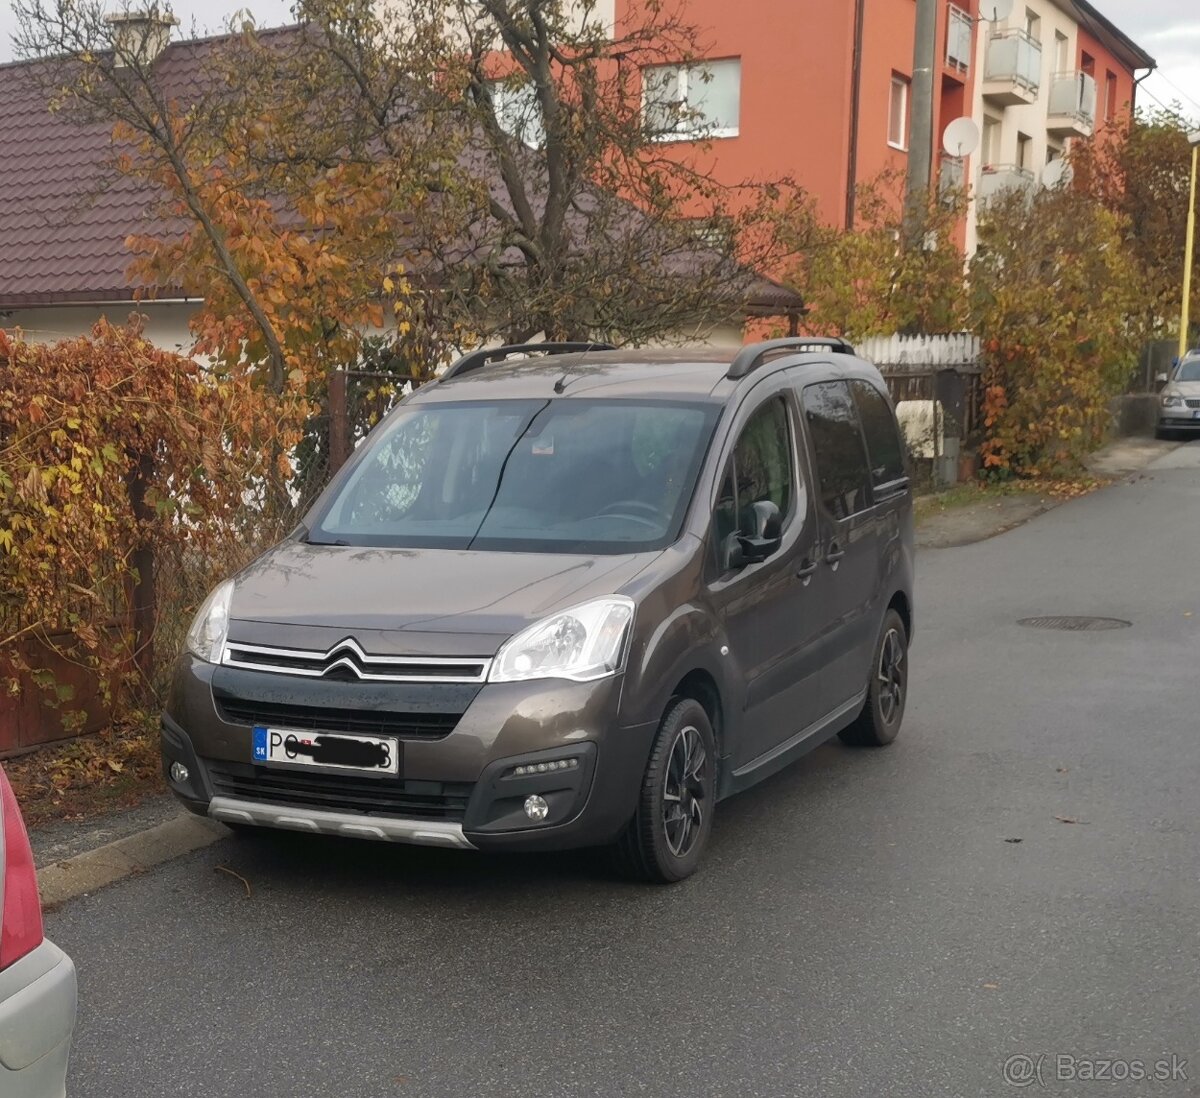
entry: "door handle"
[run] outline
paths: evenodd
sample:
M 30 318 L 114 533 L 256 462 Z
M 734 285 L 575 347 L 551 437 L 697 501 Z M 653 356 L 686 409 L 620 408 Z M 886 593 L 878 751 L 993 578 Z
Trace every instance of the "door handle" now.
M 845 555 L 845 550 L 835 541 L 830 543 L 825 555 L 826 562 L 835 566 Z
M 816 571 L 818 567 L 818 562 L 810 558 L 806 557 L 801 562 L 796 572 L 796 576 L 804 581 L 805 587 L 810 581 L 812 576 Z

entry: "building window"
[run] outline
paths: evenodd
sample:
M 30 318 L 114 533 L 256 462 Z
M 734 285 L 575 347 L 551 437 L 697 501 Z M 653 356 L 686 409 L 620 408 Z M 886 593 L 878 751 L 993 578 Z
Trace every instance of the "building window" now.
M 1106 72 L 1104 117 L 1105 121 L 1111 121 L 1116 115 L 1118 105 L 1117 101 L 1118 97 L 1117 76 L 1111 72 Z
M 1032 169 L 1032 140 L 1030 136 L 1022 133 L 1018 133 L 1017 138 L 1017 167 L 1024 169 Z
M 737 136 L 739 132 L 741 59 L 728 59 L 687 66 L 679 65 L 650 66 L 643 71 L 643 118 L 652 138 L 658 140 L 682 140 Z
M 1033 11 L 1027 8 L 1025 18 L 1025 30 L 1027 34 L 1034 42 L 1041 42 L 1041 18 Z
M 1066 35 L 1056 30 L 1055 35 L 1055 49 L 1054 60 L 1056 73 L 1063 73 L 1074 70 L 1069 51 L 1069 41 Z
M 1087 52 L 1083 52 L 1081 56 L 1081 70 L 1094 78 L 1095 74 L 1095 58 Z
M 982 155 L 982 162 L 985 167 L 993 166 L 999 163 L 1000 149 L 1001 124 L 999 120 L 988 115 L 983 122 L 981 151 Z
M 501 129 L 511 137 L 533 148 L 541 148 L 545 142 L 544 121 L 534 85 L 530 83 L 513 83 L 506 81 L 492 81 L 489 85 L 496 120 Z
M 887 142 L 891 147 L 906 151 L 908 140 L 908 102 L 910 81 L 905 77 L 893 74 L 890 93 Z

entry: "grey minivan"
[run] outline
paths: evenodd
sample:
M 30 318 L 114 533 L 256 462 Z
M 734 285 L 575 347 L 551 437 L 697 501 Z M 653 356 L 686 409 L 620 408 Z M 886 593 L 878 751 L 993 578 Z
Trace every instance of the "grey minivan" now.
M 882 745 L 895 739 L 904 713 L 913 622 L 913 516 L 904 447 L 882 377 L 842 340 L 798 337 L 753 345 L 736 351 L 620 351 L 581 344 L 542 344 L 475 352 L 402 401 L 361 445 L 292 535 L 212 592 L 195 617 L 163 718 L 161 747 L 168 784 L 188 807 L 222 822 L 482 850 L 542 849 L 611 845 L 625 870 L 640 878 L 670 882 L 694 872 L 709 836 L 716 802 L 754 784 L 836 734 L 849 744 Z

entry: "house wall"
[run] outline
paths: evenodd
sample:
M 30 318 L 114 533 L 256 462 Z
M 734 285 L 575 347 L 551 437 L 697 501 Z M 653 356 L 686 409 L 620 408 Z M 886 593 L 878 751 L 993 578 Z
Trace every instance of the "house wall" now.
M 145 332 L 150 341 L 160 349 L 188 354 L 193 342 L 188 325 L 190 317 L 199 309 L 199 302 L 116 302 L 85 306 L 49 306 L 0 312 L 0 327 L 20 330 L 29 342 L 52 342 L 86 335 L 100 318 L 106 318 L 114 324 L 123 324 L 133 312 L 140 312 L 147 318 Z
M 19 329 L 29 342 L 54 342 L 86 335 L 99 319 L 106 317 L 113 323 L 123 323 L 134 310 L 133 303 L 115 303 L 105 306 L 52 306 L 0 312 L 0 327 L 10 330 Z M 200 308 L 199 303 L 143 302 L 139 309 L 146 317 L 146 336 L 160 349 L 187 354 L 193 343 L 188 326 L 189 319 Z M 664 347 L 690 344 L 721 348 L 737 348 L 745 342 L 744 327 L 734 322 L 672 335 L 661 342 Z
M 1078 29 L 1078 55 L 1077 62 L 1081 68 L 1085 68 L 1087 59 L 1092 59 L 1098 91 L 1097 132 L 1101 132 L 1108 125 L 1131 113 L 1135 98 L 1135 74 L 1084 26 L 1080 25 Z M 1110 99 L 1108 92 L 1108 77 L 1113 77 L 1113 93 Z
M 706 153 L 693 142 L 672 142 L 664 147 L 676 149 L 680 157 L 692 159 L 721 184 L 732 185 L 748 180 L 792 176 L 817 198 L 822 218 L 840 223 L 845 203 L 851 83 L 850 64 L 854 26 L 854 0 L 797 4 L 794 0 L 755 0 L 752 13 L 728 0 L 689 0 L 685 17 L 700 30 L 697 50 L 710 59 L 740 58 L 741 64 L 740 118 L 738 136 L 714 139 Z M 630 13 L 629 0 L 618 0 L 618 22 Z M 912 0 L 885 0 L 889 3 L 912 5 Z
M 1078 27 L 1074 18 L 1050 0 L 1017 0 L 1007 20 L 982 24 L 976 43 L 976 67 L 981 76 L 975 87 L 971 114 L 984 137 L 978 154 L 973 157 L 969 176 L 974 197 L 967 218 L 966 242 L 968 251 L 973 252 L 977 243 L 978 197 L 984 173 L 996 168 L 1020 165 L 1022 140 L 1027 139 L 1025 166 L 1033 172 L 1036 186 L 1041 186 L 1041 176 L 1050 156 L 1064 154 L 1070 142 L 1048 134 L 1050 85 L 1053 75 L 1059 68 L 1056 40 L 1059 34 L 1066 38 L 1065 55 L 1069 65 L 1074 65 L 1078 54 Z M 1028 104 L 1000 105 L 985 93 L 987 83 L 984 79 L 988 47 L 994 33 L 1024 27 L 1029 12 L 1037 16 L 1042 49 L 1039 86 L 1035 100 Z M 989 144 L 987 137 L 990 122 L 995 124 L 993 141 Z
M 793 0 L 756 0 L 753 15 L 727 0 L 689 0 L 685 17 L 700 29 L 698 52 L 711 59 L 739 58 L 741 65 L 741 100 L 738 136 L 712 139 L 707 153 L 691 142 L 673 142 L 680 157 L 692 158 L 718 181 L 729 186 L 747 180 L 792 178 L 815 199 L 819 216 L 829 224 L 845 225 L 848 188 L 874 179 L 886 170 L 903 175 L 907 165 L 907 141 L 899 148 L 888 142 L 889 114 L 894 74 L 911 82 L 915 20 L 914 0 L 865 0 L 854 180 L 849 179 L 856 1 L 852 0 L 813 0 L 799 5 Z M 934 106 L 934 179 L 940 167 L 940 140 L 946 124 L 969 111 L 974 85 L 973 66 L 947 65 L 947 31 L 952 3 L 944 0 L 938 5 Z M 979 0 L 956 0 L 955 6 L 973 19 Z M 617 17 L 630 10 L 630 0 L 618 0 Z

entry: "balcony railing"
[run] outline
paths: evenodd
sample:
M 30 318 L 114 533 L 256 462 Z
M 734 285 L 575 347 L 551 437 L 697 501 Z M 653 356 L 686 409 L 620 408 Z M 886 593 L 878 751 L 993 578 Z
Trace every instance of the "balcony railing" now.
M 1093 76 L 1081 71 L 1055 73 L 1051 79 L 1048 109 L 1048 130 L 1070 136 L 1090 136 L 1095 123 L 1097 102 L 1097 86 Z
M 974 25 L 974 21 L 969 13 L 951 3 L 948 7 L 947 40 L 946 61 L 947 66 L 965 72 L 969 70 L 971 61 Z
M 1032 170 L 1015 165 L 984 165 L 981 172 L 978 197 L 984 203 L 997 196 L 1014 191 L 1020 191 L 1030 195 L 1036 187 L 1036 178 Z
M 941 158 L 938 182 L 939 195 L 944 199 L 952 199 L 963 189 L 965 180 L 965 160 L 959 157 L 955 157 L 943 154 Z
M 990 96 L 1011 104 L 1034 102 L 1041 84 L 1042 56 L 1041 43 L 1022 30 L 1004 30 L 991 35 L 986 51 L 983 92 L 985 96 Z

